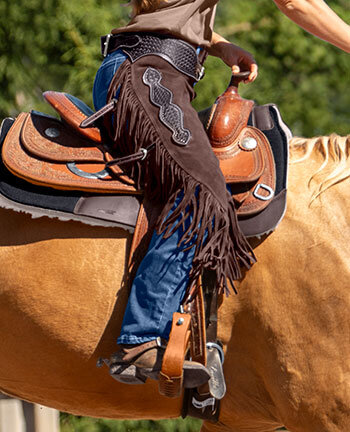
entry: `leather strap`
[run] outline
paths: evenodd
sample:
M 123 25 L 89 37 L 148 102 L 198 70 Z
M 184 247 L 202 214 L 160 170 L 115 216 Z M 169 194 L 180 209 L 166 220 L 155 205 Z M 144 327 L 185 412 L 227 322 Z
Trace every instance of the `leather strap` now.
M 191 356 L 192 360 L 200 363 L 206 366 L 207 361 L 206 352 L 206 332 L 205 317 L 204 302 L 202 284 L 202 278 L 200 277 L 197 282 L 197 289 L 196 294 L 191 302 L 185 306 L 184 310 L 191 315 Z
M 81 122 L 79 127 L 83 129 L 85 128 L 89 128 L 96 125 L 94 123 L 99 119 L 114 109 L 117 102 L 117 99 L 113 99 L 111 102 L 105 105 L 99 110 L 94 113 L 88 117 L 87 117 Z
M 217 318 L 218 308 L 218 296 L 216 291 L 215 290 L 211 290 L 211 295 L 208 301 L 208 307 L 209 315 L 208 324 L 206 332 L 206 338 L 207 342 L 212 342 L 216 343 L 217 341 L 217 324 L 218 316 Z
M 148 222 L 145 211 L 144 205 L 145 204 L 141 203 L 139 211 L 135 228 L 133 237 L 129 254 L 129 273 L 133 273 L 132 269 L 133 269 L 134 264 L 133 260 L 134 254 L 140 243 L 142 239 L 148 230 Z
M 191 322 L 191 316 L 188 314 L 184 314 L 176 312 L 173 315 L 172 327 L 167 347 L 164 356 L 161 371 L 159 377 L 159 393 L 168 397 L 179 397 L 182 391 L 183 373 L 183 365 L 188 347 L 190 333 L 189 329 Z
M 129 280 L 130 285 L 136 274 L 137 269 L 139 265 L 146 253 L 152 236 L 154 227 L 161 210 L 161 206 L 156 206 L 154 202 L 150 202 L 144 198 L 142 203 L 141 203 L 134 232 L 133 238 L 129 254 L 129 260 L 128 264 L 129 268 Z
M 157 347 L 164 347 L 166 346 L 162 343 L 161 338 L 157 338 L 157 339 L 151 341 L 140 345 L 135 347 L 135 348 L 128 349 L 128 350 L 127 354 L 123 357 L 123 362 L 130 362 L 145 352 Z
M 45 99 L 59 114 L 62 119 L 80 135 L 99 144 L 102 142 L 100 131 L 98 128 L 92 127 L 86 130 L 82 130 L 80 126 L 81 122 L 88 116 L 90 111 L 93 113 L 93 111 L 81 101 L 73 96 L 66 93 L 53 91 L 47 91 L 42 94 Z
M 146 158 L 149 151 L 155 149 L 155 144 L 156 143 L 152 144 L 146 148 L 142 148 L 137 152 L 130 155 L 114 159 L 111 160 L 107 162 L 105 168 L 110 168 L 117 165 L 121 165 L 141 160 L 143 160 Z

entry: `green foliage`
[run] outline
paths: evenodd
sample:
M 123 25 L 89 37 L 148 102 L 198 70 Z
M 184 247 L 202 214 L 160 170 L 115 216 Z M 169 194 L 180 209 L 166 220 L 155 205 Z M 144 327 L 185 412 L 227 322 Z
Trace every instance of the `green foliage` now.
M 108 33 L 110 29 L 125 21 L 127 11 L 116 2 L 105 0 L 86 0 L 82 3 L 70 0 L 18 0 L 14 2 L 0 2 L 0 84 L 1 88 L 0 111 L 1 116 L 36 107 L 43 91 L 50 89 L 70 92 L 91 104 L 91 92 L 93 77 L 100 64 L 99 43 L 99 37 L 103 34 Z M 44 106 L 39 104 L 39 109 Z
M 274 102 L 278 104 L 285 119 L 295 134 L 310 136 L 318 134 L 328 134 L 335 131 L 340 134 L 349 134 L 350 96 L 349 87 L 350 71 L 350 56 L 338 49 L 308 34 L 287 18 L 280 12 L 271 0 L 258 0 L 247 5 L 246 0 L 235 0 L 234 2 L 224 1 L 220 3 L 216 21 L 216 31 L 234 43 L 251 52 L 256 59 L 259 66 L 259 76 L 255 83 L 244 86 L 240 91 L 244 97 L 253 99 L 260 104 Z M 222 91 L 229 80 L 229 71 L 220 65 L 216 59 L 209 58 L 206 65 L 211 79 L 203 81 L 196 89 L 198 94 L 205 93 L 204 97 L 198 98 L 199 106 L 203 103 L 206 94 L 212 95 L 218 90 Z M 341 1 L 334 1 L 327 2 L 346 22 L 350 22 L 350 11 L 347 0 Z M 215 80 L 218 75 L 221 80 Z
M 307 34 L 283 15 L 271 0 L 258 0 L 247 4 L 246 0 L 227 1 L 220 2 L 216 23 L 216 30 L 231 41 L 252 52 L 258 62 L 260 74 L 255 83 L 242 87 L 241 92 L 243 96 L 254 99 L 260 104 L 274 102 L 279 105 L 284 117 L 295 133 L 304 135 L 327 134 L 335 131 L 341 134 L 349 133 L 348 121 L 350 106 L 350 93 L 347 88 L 350 75 L 350 59 L 349 55 Z M 91 92 L 94 75 L 101 61 L 99 50 L 99 36 L 127 22 L 128 9 L 121 7 L 121 3 L 108 0 L 87 0 L 82 3 L 69 0 L 17 0 L 0 2 L 0 117 L 15 115 L 20 111 L 34 108 L 48 112 L 40 96 L 43 91 L 50 89 L 72 93 L 91 105 Z M 209 58 L 206 64 L 206 78 L 196 86 L 197 98 L 194 104 L 198 110 L 210 105 L 219 93 L 223 91 L 229 80 L 230 71 L 219 59 Z M 350 22 L 350 12 L 347 0 L 332 0 L 328 2 L 345 21 Z
M 149 421 L 145 420 L 127 420 L 121 421 L 101 419 L 96 419 L 85 417 L 75 417 L 61 412 L 60 418 L 61 428 L 61 432 L 142 432 L 146 432 L 150 431 L 155 432 L 199 432 L 201 425 L 201 421 L 192 418 L 172 420 Z

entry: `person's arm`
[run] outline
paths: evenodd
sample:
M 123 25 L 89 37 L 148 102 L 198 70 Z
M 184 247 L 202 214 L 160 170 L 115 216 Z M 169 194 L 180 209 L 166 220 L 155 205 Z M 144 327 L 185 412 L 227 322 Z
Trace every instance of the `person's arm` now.
M 277 6 L 288 18 L 310 33 L 328 42 L 349 53 L 350 53 L 350 26 L 343 21 L 323 0 L 273 0 Z
M 210 49 L 209 47 L 208 52 L 209 54 L 220 58 L 231 68 L 233 73 L 239 72 L 240 70 L 245 71 L 250 71 L 249 78 L 245 81 L 250 82 L 254 81 L 258 74 L 258 67 L 255 60 L 251 53 L 244 50 L 238 46 L 231 43 L 217 33 L 213 32 Z

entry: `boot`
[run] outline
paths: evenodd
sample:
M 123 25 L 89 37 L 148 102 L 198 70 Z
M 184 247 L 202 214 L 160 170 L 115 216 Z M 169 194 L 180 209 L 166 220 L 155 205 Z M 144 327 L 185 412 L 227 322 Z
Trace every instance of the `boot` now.
M 110 360 L 104 362 L 109 366 L 111 376 L 119 382 L 131 384 L 142 384 L 149 378 L 157 380 L 161 370 L 162 362 L 166 346 L 162 342 L 160 338 L 146 343 L 135 345 L 121 345 L 120 350 L 111 356 Z M 183 379 L 183 384 L 185 388 L 194 388 L 204 384 L 210 379 L 210 374 L 206 367 L 200 363 L 191 361 L 185 361 L 183 367 L 184 376 Z

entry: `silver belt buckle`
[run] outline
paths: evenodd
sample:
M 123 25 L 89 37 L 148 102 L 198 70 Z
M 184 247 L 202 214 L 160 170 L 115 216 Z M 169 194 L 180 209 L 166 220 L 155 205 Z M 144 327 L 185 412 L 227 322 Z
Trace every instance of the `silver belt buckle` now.
M 107 56 L 108 52 L 109 45 L 110 39 L 112 35 L 113 34 L 107 34 L 106 37 L 106 39 L 104 43 L 103 56 L 105 58 Z

